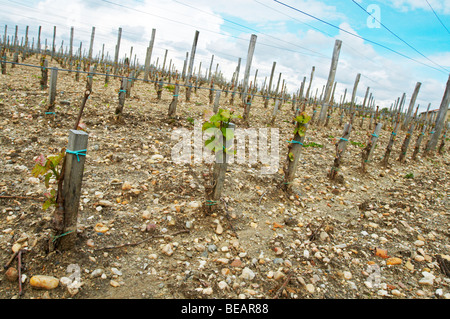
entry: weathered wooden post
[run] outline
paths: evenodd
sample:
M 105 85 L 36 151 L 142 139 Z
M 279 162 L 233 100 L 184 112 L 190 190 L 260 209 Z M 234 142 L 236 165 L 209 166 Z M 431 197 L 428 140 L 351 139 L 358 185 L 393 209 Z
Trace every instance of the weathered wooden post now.
M 446 87 L 436 119 L 433 134 L 428 142 L 425 150 L 425 154 L 428 155 L 436 149 L 437 143 L 441 133 L 444 128 L 445 121 L 446 119 L 450 101 L 450 76 L 449 76 Z
M 117 75 L 118 71 L 118 60 L 119 56 L 120 44 L 122 32 L 122 29 L 123 28 L 119 27 L 118 32 L 118 38 L 117 43 L 115 49 L 114 67 L 114 75 Z
M 364 120 L 366 109 L 365 111 L 366 103 L 368 98 L 370 87 L 367 87 L 365 95 L 363 102 L 362 109 L 362 115 L 360 123 L 360 126 L 362 129 Z M 369 97 L 369 101 L 368 105 L 370 106 L 370 99 Z M 371 129 L 371 123 L 369 126 L 369 129 Z
M 78 130 L 70 130 L 69 135 L 68 146 L 66 150 L 65 167 L 63 187 L 64 209 L 64 217 L 62 233 L 56 235 L 53 240 L 59 239 L 56 247 L 60 250 L 66 250 L 74 248 L 77 236 L 77 224 L 79 204 L 81 191 L 84 167 L 88 141 L 88 135 L 86 132 Z
M 315 66 L 313 66 L 312 69 L 309 83 L 306 93 L 305 98 L 308 99 L 309 99 L 310 95 L 310 92 L 314 76 L 315 70 Z
M 51 56 L 51 60 L 53 61 L 56 48 L 55 47 L 56 31 L 56 26 L 54 26 L 53 35 L 52 47 Z
M 51 68 L 50 82 L 49 91 L 49 96 L 47 110 L 46 114 L 54 114 L 55 109 L 56 91 L 57 82 L 58 68 Z
M 229 162 L 229 155 L 226 153 L 230 151 L 230 148 L 233 142 L 233 139 L 227 139 L 225 135 L 228 136 L 230 131 L 233 131 L 232 136 L 236 127 L 234 123 L 228 123 L 228 126 L 224 129 L 226 129 L 226 134 L 224 135 L 219 132 L 218 137 L 222 137 L 222 143 L 219 147 L 220 149 L 216 150 L 215 157 L 215 162 L 213 166 L 212 179 L 212 185 L 208 185 L 206 188 L 206 202 L 205 206 L 207 214 L 211 214 L 213 212 L 214 208 L 221 196 L 224 187 L 226 170 Z
M 95 33 L 95 27 L 92 27 L 90 43 L 88 54 L 88 64 L 90 65 L 92 62 L 92 56 L 93 48 Z
M 7 58 L 6 53 L 6 45 L 5 43 L 2 49 L 0 55 L 1 53 L 1 61 L 2 59 L 1 66 L 1 72 L 2 74 L 6 74 L 6 64 L 5 62 Z
M 199 30 L 196 30 L 191 50 L 190 58 L 186 77 L 186 87 L 187 85 L 186 92 L 186 101 L 189 102 L 192 89 L 192 83 L 191 79 L 193 70 L 194 59 L 198 41 L 199 34 Z
M 284 172 L 284 179 L 282 187 L 284 191 L 291 189 L 291 184 L 295 176 L 296 170 L 297 172 L 297 167 L 306 132 L 308 126 L 309 116 L 303 113 L 301 113 L 296 119 L 296 125 L 294 131 L 294 136 L 293 140 L 289 141 L 287 156 L 283 170 Z
M 448 132 L 450 125 L 450 123 L 447 122 L 447 125 L 445 127 L 444 133 L 442 137 L 441 143 L 438 149 L 438 152 L 441 156 L 444 152 L 444 148 L 446 139 L 447 130 Z
M 272 114 L 272 117 L 269 125 L 272 126 L 274 125 L 279 108 L 280 103 L 280 99 L 277 98 L 275 101 L 275 103 Z
M 371 159 L 373 155 L 373 150 L 374 150 L 382 127 L 382 123 L 377 123 L 377 124 L 367 145 L 362 152 L 362 171 L 366 173 L 366 165 Z
M 400 118 L 400 113 L 397 113 L 397 118 L 395 126 L 392 132 L 383 158 L 382 163 L 385 167 L 387 167 L 389 159 L 396 137 L 398 128 L 399 128 Z
M 324 122 L 328 112 L 327 113 L 331 96 L 331 92 L 333 88 L 336 73 L 340 51 L 342 44 L 342 40 L 336 40 L 333 52 L 331 64 L 328 78 L 325 89 L 324 95 L 322 101 L 322 105 L 318 121 L 319 124 Z
M 405 162 L 407 152 L 412 136 L 415 126 L 415 122 L 413 121 L 410 125 L 410 127 L 406 135 L 403 143 L 401 147 L 401 151 L 398 160 L 400 162 Z M 416 113 L 417 115 L 418 109 L 418 108 L 417 106 Z
M 43 90 L 47 88 L 48 86 L 48 62 L 44 54 L 41 58 L 41 64 L 40 62 L 41 68 L 41 74 L 40 85 L 40 89 Z
M 125 77 L 122 78 L 120 89 L 119 92 L 119 100 L 118 105 L 115 111 L 116 119 L 117 122 L 121 121 L 123 112 L 123 109 L 125 101 L 127 84 L 127 78 Z
M 352 96 L 350 104 L 350 124 L 353 124 L 354 114 L 355 116 L 355 101 L 357 89 L 360 79 L 361 74 L 359 73 L 358 73 L 355 80 L 353 89 Z
M 409 107 L 405 116 L 405 119 L 402 126 L 402 129 L 406 129 L 409 125 L 411 120 L 412 113 L 415 103 L 415 102 L 421 86 L 421 82 L 417 82 L 412 96 L 410 102 Z
M 71 73 L 73 65 L 73 60 L 72 62 L 73 56 L 73 43 L 74 31 L 74 27 L 71 27 L 70 35 L 69 48 L 69 73 Z
M 256 44 L 257 36 L 254 34 L 252 34 L 251 37 L 247 55 L 246 66 L 244 75 L 242 91 L 243 95 L 243 99 L 242 100 L 244 104 L 244 108 L 243 117 L 244 121 L 248 121 L 250 112 L 250 104 L 247 103 L 247 94 L 248 84 L 251 66 L 254 52 Z
M 345 151 L 347 143 L 349 139 L 351 130 L 352 127 L 350 123 L 347 123 L 344 128 L 343 134 L 339 141 L 335 144 L 336 148 L 336 156 L 332 167 L 328 175 L 328 177 L 332 180 L 334 180 L 337 176 L 339 172 L 340 168 L 341 160 Z
M 176 109 L 178 100 L 180 86 L 179 88 L 178 80 L 177 83 L 176 82 L 172 100 L 169 106 L 168 115 L 170 117 L 174 117 L 176 113 Z
M 421 132 L 417 138 L 416 142 L 412 156 L 412 159 L 415 160 L 417 159 L 417 156 L 420 150 L 420 146 L 426 131 L 428 125 L 424 124 Z
M 213 112 L 216 113 L 217 113 L 219 108 L 219 104 L 221 92 L 220 90 L 217 90 L 215 96 L 214 101 Z
M 153 48 L 154 44 L 155 38 L 156 29 L 152 29 L 152 33 L 150 42 L 148 48 L 147 46 L 146 54 L 144 70 L 144 81 L 147 82 L 148 80 L 150 69 L 150 65 Z

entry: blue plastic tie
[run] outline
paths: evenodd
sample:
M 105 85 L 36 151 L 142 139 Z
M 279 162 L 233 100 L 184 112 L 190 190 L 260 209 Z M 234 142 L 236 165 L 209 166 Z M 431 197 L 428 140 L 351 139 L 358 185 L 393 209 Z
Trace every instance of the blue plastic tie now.
M 431 131 L 430 134 L 434 134 L 435 132 L 436 131 Z
M 126 90 L 124 90 L 120 89 L 119 92 L 123 92 L 126 93 Z
M 55 114 L 55 112 L 45 112 L 46 115 L 53 114 Z
M 371 135 L 377 138 L 380 137 L 374 133 Z
M 80 150 L 76 151 L 66 150 L 66 153 L 73 154 L 77 156 L 77 160 L 78 162 L 80 161 L 79 156 L 86 156 L 86 153 L 84 153 L 88 150 L 85 149 L 84 150 Z
M 180 95 L 177 94 L 175 95 L 172 96 L 174 97 L 178 97 Z
M 290 141 L 285 141 L 287 142 L 293 144 L 291 143 L 299 144 L 303 146 L 303 143 L 298 141 L 292 140 Z
M 395 133 L 397 132 L 395 132 L 390 133 L 394 136 L 398 135 Z
M 343 138 L 341 137 L 340 140 L 347 141 L 349 140 L 345 138 Z

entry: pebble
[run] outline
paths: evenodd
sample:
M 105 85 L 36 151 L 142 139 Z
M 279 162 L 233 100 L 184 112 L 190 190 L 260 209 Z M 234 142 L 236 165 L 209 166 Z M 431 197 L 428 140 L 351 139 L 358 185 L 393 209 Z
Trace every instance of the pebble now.
M 308 292 L 310 293 L 314 293 L 315 289 L 314 285 L 312 284 L 307 284 L 305 287 Z
M 122 272 L 116 268 L 112 267 L 114 268 L 111 268 L 111 272 L 116 275 L 118 276 L 122 276 Z
M 419 280 L 419 284 L 423 285 L 427 285 L 432 286 L 436 277 L 432 274 L 426 271 L 424 271 L 423 273 L 422 271 L 423 278 L 422 278 Z
M 273 279 L 277 280 L 277 281 L 282 279 L 286 276 L 285 275 L 284 273 L 280 271 L 276 271 L 273 275 Z
M 151 212 L 150 212 L 146 210 L 144 212 L 143 210 L 142 217 L 144 220 L 147 220 L 151 218 Z
M 420 240 L 416 240 L 414 243 L 415 246 L 420 247 L 424 245 L 425 244 L 424 241 Z
M 110 284 L 111 286 L 116 288 L 120 286 L 120 283 L 114 280 L 110 280 Z
M 132 188 L 132 186 L 129 182 L 125 181 L 122 185 L 122 190 L 124 191 L 131 190 Z
M 215 231 L 217 235 L 218 234 L 219 235 L 223 233 L 223 228 L 220 223 L 218 223 Z
M 173 245 L 174 244 L 170 243 L 165 245 L 162 247 L 162 252 L 168 256 L 170 256 L 174 253 L 173 249 Z
M 7 280 L 12 282 L 17 281 L 18 277 L 18 272 L 16 268 L 12 267 L 11 267 L 6 271 L 5 275 L 7 279 Z
M 32 287 L 50 290 L 56 288 L 59 284 L 59 279 L 51 276 L 41 275 L 35 275 L 30 278 L 30 284 Z
M 352 278 L 352 273 L 348 271 L 344 271 L 343 273 L 343 277 L 347 280 L 353 279 Z
M 219 289 L 223 290 L 229 287 L 227 283 L 224 281 L 220 281 L 218 284 Z
M 95 278 L 99 277 L 103 274 L 103 270 L 101 269 L 95 269 L 91 274 L 90 276 L 91 278 Z
M 213 290 L 212 287 L 208 287 L 204 289 L 203 289 L 202 293 L 206 295 L 211 295 L 213 294 Z
M 242 272 L 240 276 L 242 279 L 247 280 L 253 280 L 255 278 L 255 274 L 250 268 L 246 267 L 245 267 Z

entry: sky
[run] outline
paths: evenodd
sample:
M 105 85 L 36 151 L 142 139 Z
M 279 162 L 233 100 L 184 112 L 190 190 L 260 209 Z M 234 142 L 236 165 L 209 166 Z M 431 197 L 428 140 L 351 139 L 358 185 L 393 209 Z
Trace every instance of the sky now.
M 450 0 L 394 0 L 390 1 L 340 0 L 328 1 L 318 0 L 135 0 L 0 0 L 0 35 L 14 36 L 14 29 L 18 26 L 19 40 L 25 33 L 25 28 L 29 25 L 29 39 L 37 41 L 38 27 L 42 26 L 42 36 L 51 46 L 54 26 L 56 26 L 56 49 L 60 48 L 63 40 L 65 48 L 69 45 L 70 29 L 74 27 L 74 52 L 78 49 L 81 41 L 84 49 L 88 50 L 92 27 L 95 27 L 94 56 L 100 53 L 103 43 L 110 57 L 114 57 L 119 27 L 123 28 L 119 56 L 130 55 L 131 47 L 138 60 L 143 65 L 153 29 L 156 29 L 152 63 L 158 58 L 161 64 L 167 49 L 167 58 L 181 73 L 186 53 L 191 51 L 195 32 L 200 31 L 194 65 L 198 71 L 201 62 L 202 75 L 208 71 L 213 56 L 213 73 L 217 66 L 227 80 L 231 78 L 241 57 L 240 81 L 243 77 L 251 35 L 255 33 L 257 37 L 250 75 L 252 81 L 257 70 L 257 82 L 260 87 L 269 79 L 273 63 L 276 62 L 273 86 L 277 81 L 280 73 L 290 93 L 296 93 L 305 77 L 309 84 L 312 67 L 316 68 L 310 93 L 319 97 L 328 78 L 335 41 L 340 39 L 342 43 L 335 79 L 336 85 L 335 100 L 339 102 L 347 89 L 346 102 L 350 100 L 356 76 L 361 74 L 356 93 L 357 103 L 362 103 L 368 87 L 380 109 L 388 107 L 405 93 L 406 99 L 404 108 L 408 108 L 416 83 L 421 83 L 415 106 L 419 106 L 419 111 L 425 111 L 430 102 L 432 110 L 439 108 L 450 72 Z

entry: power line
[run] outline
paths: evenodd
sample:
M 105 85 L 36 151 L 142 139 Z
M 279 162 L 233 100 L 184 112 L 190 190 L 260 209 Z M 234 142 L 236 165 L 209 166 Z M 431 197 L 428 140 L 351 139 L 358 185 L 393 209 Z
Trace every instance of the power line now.
M 281 39 L 262 32 L 258 30 L 244 25 L 231 20 L 223 17 L 219 18 L 225 21 L 236 25 L 251 31 L 255 32 L 259 35 L 263 35 L 267 37 L 271 38 L 277 41 L 283 42 L 290 45 L 309 51 L 318 54 L 320 57 L 329 58 L 318 52 L 305 47 L 300 46 L 291 42 L 287 41 Z M 172 0 L 175 2 L 180 4 L 191 8 L 209 15 L 212 16 L 216 17 L 215 15 L 211 13 L 193 6 L 184 3 L 176 0 Z
M 316 30 L 321 33 L 333 39 L 333 35 L 316 27 L 312 25 L 299 20 L 298 19 L 278 10 L 265 4 L 260 2 L 257 0 L 252 0 L 257 3 L 278 13 L 288 17 L 293 20 L 294 20 L 311 28 Z M 374 60 L 370 58 L 363 54 L 359 51 L 346 43 L 341 43 L 356 53 L 367 59 L 370 62 L 376 65 L 379 65 L 373 61 Z M 381 86 L 383 86 L 382 84 L 377 81 L 373 80 L 373 79 L 362 74 L 361 75 L 361 76 L 368 79 L 368 80 Z M 350 68 L 356 70 L 355 68 L 354 68 L 350 65 L 347 66 Z M 328 56 L 327 59 L 329 59 Z
M 450 32 L 448 28 L 446 27 L 437 14 L 429 2 L 426 0 L 427 3 L 431 9 L 438 20 L 449 34 L 450 34 Z
M 447 74 L 442 70 L 434 67 L 419 61 L 384 45 L 374 41 L 368 39 L 339 27 L 326 21 L 315 16 L 307 13 L 301 10 L 286 4 L 280 1 L 276 0 L 273 0 L 276 2 L 297 12 L 301 13 L 310 17 L 323 23 L 339 30 L 352 36 L 359 38 L 363 40 L 381 47 L 394 53 L 410 60 L 428 67 L 438 71 Z
M 415 51 L 419 54 L 426 59 L 444 70 L 448 72 L 450 72 L 450 71 L 441 66 L 430 59 L 420 52 L 419 51 L 404 40 L 401 38 L 387 27 L 380 21 L 377 19 L 370 13 L 354 0 L 351 1 L 356 4 L 356 5 L 370 16 L 388 31 L 398 39 L 404 43 L 409 47 Z

